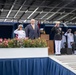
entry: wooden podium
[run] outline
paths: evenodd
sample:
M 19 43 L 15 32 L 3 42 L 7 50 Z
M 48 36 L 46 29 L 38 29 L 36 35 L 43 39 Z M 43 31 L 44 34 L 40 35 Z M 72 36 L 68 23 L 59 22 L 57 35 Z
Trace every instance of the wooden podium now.
M 50 54 L 54 54 L 54 44 L 53 40 L 49 40 L 49 35 L 47 34 L 41 34 L 41 39 L 45 39 L 47 43 L 48 47 L 48 52 L 49 56 Z
M 41 39 L 49 40 L 49 35 L 47 34 L 41 34 Z

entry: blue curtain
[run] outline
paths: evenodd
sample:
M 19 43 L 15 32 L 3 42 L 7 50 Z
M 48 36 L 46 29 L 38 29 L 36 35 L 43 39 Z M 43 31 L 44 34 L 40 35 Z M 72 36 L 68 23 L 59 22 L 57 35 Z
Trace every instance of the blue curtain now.
M 5 60 L 0 59 L 0 75 L 50 75 L 50 73 L 48 71 L 48 59 L 50 58 L 28 58 L 24 59 L 3 59 Z
M 64 67 L 58 63 L 51 59 L 49 59 L 49 70 L 51 71 L 51 75 L 76 75 L 76 74 L 75 74 L 71 71 Z
M 76 74 L 73 73 L 69 70 L 65 68 L 56 62 L 51 59 L 47 57 L 43 58 L 32 58 L 18 59 L 0 59 L 0 75 L 76 75 Z
M 13 33 L 14 25 L 18 23 L 12 22 L 0 22 L 0 38 L 4 38 L 2 39 L 7 38 L 8 39 L 9 38 L 13 38 Z
M 12 36 L 13 26 L 11 25 L 6 25 L 8 26 L 4 25 L 0 25 L 0 38 L 4 38 L 2 39 L 7 38 L 12 38 Z

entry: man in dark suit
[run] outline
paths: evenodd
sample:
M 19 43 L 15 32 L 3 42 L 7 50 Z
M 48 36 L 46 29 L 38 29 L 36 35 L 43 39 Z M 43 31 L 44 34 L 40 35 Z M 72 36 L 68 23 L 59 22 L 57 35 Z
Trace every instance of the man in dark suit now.
M 36 19 L 31 19 L 30 24 L 26 26 L 26 31 L 25 29 L 26 35 L 26 37 L 29 39 L 36 39 L 40 37 L 40 31 L 38 25 L 36 25 L 35 20 Z

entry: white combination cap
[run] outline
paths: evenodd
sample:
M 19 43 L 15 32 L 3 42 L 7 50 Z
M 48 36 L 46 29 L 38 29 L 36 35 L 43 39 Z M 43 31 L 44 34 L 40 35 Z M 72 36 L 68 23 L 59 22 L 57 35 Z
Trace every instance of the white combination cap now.
M 42 28 L 40 28 L 40 30 L 45 30 Z
M 54 23 L 56 23 L 60 24 L 60 21 L 54 21 Z
M 18 27 L 23 27 L 23 25 L 19 25 Z

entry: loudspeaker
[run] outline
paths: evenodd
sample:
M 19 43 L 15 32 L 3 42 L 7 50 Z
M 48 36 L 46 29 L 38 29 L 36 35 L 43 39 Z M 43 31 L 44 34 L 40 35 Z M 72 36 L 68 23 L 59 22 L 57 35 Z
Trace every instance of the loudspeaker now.
M 62 48 L 61 50 L 61 54 L 72 54 L 72 48 Z
M 66 53 L 68 54 L 72 54 L 72 48 L 67 48 L 66 52 L 67 51 Z
M 61 50 L 61 54 L 67 54 L 66 48 L 62 48 Z

